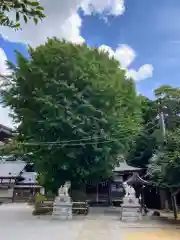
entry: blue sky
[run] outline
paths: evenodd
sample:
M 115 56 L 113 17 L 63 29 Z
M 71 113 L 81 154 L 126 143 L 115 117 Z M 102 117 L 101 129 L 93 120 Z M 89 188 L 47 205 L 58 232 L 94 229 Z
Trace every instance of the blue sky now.
M 59 21 L 58 25 L 53 25 L 51 20 L 45 24 L 36 28 L 33 23 L 26 25 L 22 33 L 13 33 L 8 29 L 0 28 L 2 34 L 0 41 L 0 46 L 4 51 L 8 59 L 15 62 L 15 57 L 14 50 L 17 50 L 27 56 L 26 44 L 22 43 L 24 39 L 37 46 L 41 41 L 42 37 L 57 35 L 59 37 L 64 37 L 69 40 L 76 42 L 82 37 L 88 45 L 98 46 L 105 45 L 109 47 L 114 51 L 123 46 L 129 47 L 130 50 L 134 52 L 134 56 L 126 68 L 136 71 L 145 64 L 152 65 L 151 72 L 140 79 L 136 82 L 137 90 L 143 94 L 151 98 L 153 97 L 153 89 L 158 87 L 163 84 L 170 84 L 179 88 L 179 80 L 180 70 L 179 66 L 180 58 L 180 0 L 109 0 L 109 6 L 102 0 L 86 0 L 90 4 L 85 7 L 82 3 L 80 8 L 75 8 L 74 4 L 71 9 L 76 9 L 72 18 L 68 22 L 64 23 L 63 17 L 70 16 L 69 6 L 61 6 L 62 14 L 57 9 L 58 5 L 50 8 L 47 2 L 51 0 L 40 0 L 45 2 L 49 19 L 51 16 L 51 12 L 54 19 Z M 118 8 L 118 1 L 125 7 L 125 11 L 121 10 L 115 12 Z M 122 62 L 122 54 L 119 61 Z M 8 37 L 5 40 L 2 36 Z M 80 3 L 85 0 L 79 0 Z M 58 0 L 53 1 L 58 3 Z M 62 27 L 60 22 L 63 22 Z M 60 26 L 59 33 L 58 26 Z M 57 19 L 55 18 L 57 14 Z
M 152 98 L 153 89 L 163 84 L 171 84 L 175 86 L 179 86 L 180 74 L 180 70 L 179 66 L 180 62 L 180 0 L 126 0 L 126 10 L 123 16 L 109 18 L 109 23 L 108 25 L 102 21 L 99 21 L 98 18 L 90 18 L 92 17 L 85 18 L 82 30 L 82 35 L 87 39 L 90 44 L 94 44 L 97 46 L 102 44 L 106 44 L 114 48 L 116 48 L 118 44 L 127 44 L 133 48 L 137 52 L 137 57 L 132 64 L 132 67 L 136 68 L 145 63 L 150 63 L 154 66 L 153 77 L 139 82 L 137 85 L 139 91 Z

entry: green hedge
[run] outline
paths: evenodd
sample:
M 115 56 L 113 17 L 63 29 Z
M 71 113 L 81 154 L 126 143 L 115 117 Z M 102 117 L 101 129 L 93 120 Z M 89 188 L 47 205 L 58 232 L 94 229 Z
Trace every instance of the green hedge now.
M 34 209 L 32 214 L 35 215 L 41 215 L 52 214 L 53 208 L 51 207 L 41 207 L 43 208 L 38 208 Z
M 46 206 L 46 203 L 37 203 L 34 205 L 34 209 L 32 214 L 35 215 L 41 215 L 52 214 L 53 208 L 52 204 L 47 204 Z M 85 202 L 73 202 L 72 209 L 72 213 L 75 214 L 80 214 L 87 215 L 89 211 L 89 208 L 87 203 Z

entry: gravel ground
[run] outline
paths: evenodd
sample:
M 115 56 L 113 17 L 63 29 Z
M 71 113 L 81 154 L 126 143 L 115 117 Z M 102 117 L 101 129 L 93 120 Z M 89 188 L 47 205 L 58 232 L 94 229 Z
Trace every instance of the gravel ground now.
M 170 232 L 175 230 L 170 226 L 159 223 L 155 221 L 144 221 L 140 223 L 133 223 L 129 224 L 120 222 L 118 212 L 109 212 L 109 214 L 105 213 L 101 210 L 96 209 L 92 210 L 87 217 L 79 217 L 73 220 L 69 221 L 62 221 L 52 220 L 50 216 L 42 217 L 38 217 L 32 216 L 32 207 L 25 204 L 5 204 L 0 206 L 0 240 L 69 240 L 108 240 L 120 240 L 133 239 L 144 240 L 147 235 L 151 234 L 151 238 L 154 239 L 154 237 L 159 231 L 165 235 L 167 230 L 170 234 Z M 140 234 L 138 233 L 145 234 L 141 239 L 140 237 L 136 238 L 136 234 Z M 180 233 L 178 229 L 178 233 Z
M 60 240 L 58 239 L 65 240 L 72 240 L 76 239 L 82 226 L 83 221 L 78 221 L 62 222 L 56 221 L 51 220 L 51 217 L 47 217 L 40 219 L 42 218 L 32 216 L 32 208 L 24 204 L 5 204 L 0 207 L 0 240 L 40 240 Z

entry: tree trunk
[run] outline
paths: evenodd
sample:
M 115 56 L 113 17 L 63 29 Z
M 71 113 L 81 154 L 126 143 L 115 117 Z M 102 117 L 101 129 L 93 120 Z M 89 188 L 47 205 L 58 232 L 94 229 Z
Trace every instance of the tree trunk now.
M 176 199 L 176 195 L 175 195 L 172 193 L 171 192 L 172 204 L 174 216 L 174 218 L 176 221 L 178 216 L 177 215 L 177 206 Z

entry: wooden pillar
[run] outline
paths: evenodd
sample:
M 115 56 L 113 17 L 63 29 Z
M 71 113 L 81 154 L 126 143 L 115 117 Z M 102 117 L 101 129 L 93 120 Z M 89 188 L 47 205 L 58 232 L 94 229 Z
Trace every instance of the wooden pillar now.
M 167 199 L 166 195 L 166 191 L 163 189 L 162 191 L 162 188 L 159 192 L 160 196 L 161 208 L 161 209 L 165 209 L 165 203 Z
M 96 188 L 96 203 L 100 202 L 99 201 L 99 187 L 97 183 Z
M 111 189 L 111 180 L 108 180 L 108 197 L 109 205 L 112 206 L 112 202 Z

